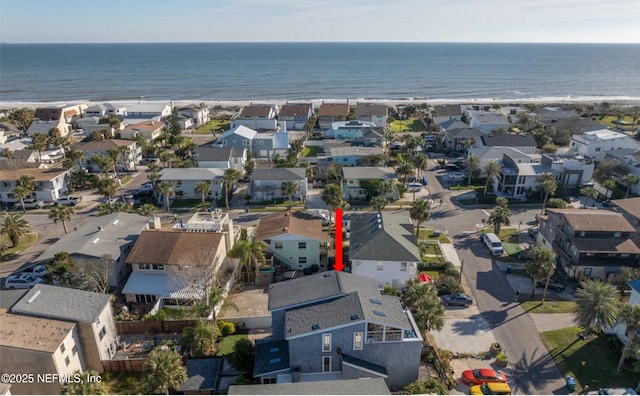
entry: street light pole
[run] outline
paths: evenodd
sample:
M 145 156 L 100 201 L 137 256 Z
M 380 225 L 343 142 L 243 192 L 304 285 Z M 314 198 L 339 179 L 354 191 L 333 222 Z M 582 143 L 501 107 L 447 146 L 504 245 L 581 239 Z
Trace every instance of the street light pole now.
M 461 260 L 461 266 L 459 280 L 459 286 L 461 286 L 463 274 L 464 262 L 464 260 Z

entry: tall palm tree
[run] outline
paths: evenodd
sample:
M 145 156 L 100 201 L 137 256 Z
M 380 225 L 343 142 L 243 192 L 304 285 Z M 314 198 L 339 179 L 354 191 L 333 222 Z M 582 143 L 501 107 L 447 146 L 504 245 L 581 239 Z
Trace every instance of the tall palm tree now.
M 480 162 L 478 157 L 474 155 L 470 155 L 466 160 L 465 165 L 465 169 L 468 173 L 468 180 L 467 184 L 470 185 L 471 183 L 471 179 L 473 174 L 479 170 Z
M 606 283 L 599 280 L 586 280 L 581 283 L 581 287 L 576 290 L 576 320 L 588 333 L 592 328 L 605 327 L 610 327 L 615 324 L 620 308 L 620 297 L 619 292 L 613 284 Z
M 32 143 L 27 148 L 34 150 L 38 153 L 38 161 L 42 161 L 41 154 L 47 147 L 49 136 L 43 133 L 34 133 L 32 136 Z
M 182 358 L 178 353 L 171 350 L 163 350 L 158 348 L 149 353 L 146 365 L 146 370 L 152 391 L 152 393 L 159 391 L 166 395 L 171 391 L 175 392 L 187 378 L 187 374 L 186 369 L 183 365 Z
M 418 238 L 420 237 L 419 232 L 421 223 L 428 220 L 430 217 L 430 205 L 429 201 L 423 199 L 419 199 L 414 201 L 409 211 L 410 218 L 417 224 L 416 230 L 416 234 Z
M 245 268 L 239 272 L 242 274 L 247 274 L 247 278 L 242 281 L 255 282 L 255 275 L 259 272 L 260 266 L 265 264 L 266 259 L 264 254 L 267 249 L 267 245 L 262 241 L 253 241 L 248 238 L 245 232 L 234 245 L 234 247 L 229 251 L 228 256 L 234 258 L 239 258 L 241 266 Z
M 211 186 L 209 181 L 201 181 L 196 184 L 195 188 L 195 192 L 201 194 L 201 200 L 203 208 L 204 208 L 205 202 L 205 197 L 211 193 Z
M 630 173 L 628 173 L 621 178 L 622 183 L 626 186 L 626 192 L 624 198 L 628 198 L 629 193 L 631 188 L 639 183 L 640 183 L 640 177 L 634 174 Z
M 495 235 L 499 235 L 502 224 L 507 226 L 510 225 L 510 219 L 511 213 L 508 207 L 501 205 L 497 205 L 491 213 L 486 224 L 493 225 Z
M 96 164 L 101 174 L 101 175 L 106 176 L 108 175 L 108 170 L 112 168 L 114 165 L 112 158 L 108 156 L 99 154 L 96 154 L 92 156 L 91 161 Z
M 541 215 L 544 214 L 544 211 L 549 198 L 549 197 L 554 195 L 556 191 L 558 186 L 557 182 L 556 177 L 553 173 L 542 173 L 538 178 L 538 182 L 541 188 L 545 195 L 544 196 L 543 203 L 541 211 Z
M 5 212 L 2 217 L 0 233 L 6 234 L 12 243 L 12 247 L 16 247 L 19 243 L 20 237 L 28 235 L 31 231 L 30 224 L 26 219 L 24 219 L 22 214 L 10 213 Z
M 435 330 L 441 330 L 444 324 L 444 309 L 438 296 L 437 288 L 432 284 L 423 284 L 415 279 L 410 279 L 407 283 L 407 288 L 403 295 L 403 301 L 411 310 L 417 325 L 423 333 Z
M 288 181 L 284 181 L 281 185 L 281 191 L 283 195 L 288 196 L 288 209 L 291 210 L 291 204 L 292 196 L 297 193 L 298 193 L 300 189 L 298 184 L 296 182 L 287 180 Z
M 168 181 L 163 181 L 159 183 L 157 187 L 159 191 L 163 196 L 166 211 L 170 211 L 170 197 L 174 194 L 175 194 L 173 187 L 173 185 Z
M 412 163 L 408 162 L 403 162 L 397 167 L 396 172 L 397 174 L 403 182 L 403 183 L 407 183 L 408 176 L 412 175 L 414 172 L 414 168 Z
M 482 171 L 483 174 L 486 178 L 483 197 L 484 196 L 486 197 L 489 185 L 495 176 L 496 178 L 500 172 L 500 164 L 494 160 L 490 160 L 484 164 Z
M 333 184 L 329 184 L 325 186 L 321 196 L 322 201 L 328 206 L 331 213 L 335 216 L 336 209 L 342 206 L 344 201 L 341 188 L 337 185 Z
M 31 196 L 36 189 L 35 178 L 31 176 L 25 175 L 21 175 L 16 181 L 16 186 L 12 192 L 20 201 L 23 211 L 23 212 L 27 212 L 24 206 L 24 199 Z
M 214 348 L 216 339 L 219 335 L 217 327 L 206 323 L 199 319 L 197 319 L 193 327 L 187 327 L 183 329 L 182 337 L 179 342 L 183 350 L 189 350 L 189 353 L 192 358 L 202 358 L 212 353 Z
M 554 271 L 555 267 L 554 254 L 551 250 L 541 247 L 534 247 L 531 251 L 530 259 L 527 261 L 526 266 L 527 273 L 532 277 L 533 281 L 531 297 L 535 297 L 536 284 L 538 280 L 545 279 L 546 281 L 542 299 L 542 303 L 544 303 L 549 281 Z
M 640 304 L 632 305 L 626 304 L 620 311 L 620 318 L 626 325 L 627 340 L 621 354 L 621 357 L 619 361 L 617 371 L 620 373 L 625 360 L 631 350 L 636 338 L 638 330 L 640 330 Z
M 107 204 L 110 210 L 112 207 L 112 198 L 117 192 L 119 187 L 119 183 L 115 180 L 111 178 L 107 177 L 103 177 L 98 180 L 97 187 L 98 191 L 106 197 L 108 198 Z
M 223 176 L 223 180 L 225 199 L 225 203 L 227 211 L 229 211 L 229 200 L 232 189 L 234 184 L 242 177 L 241 173 L 237 170 L 232 168 L 225 169 Z
M 84 172 L 82 168 L 82 160 L 86 159 L 86 154 L 82 151 L 72 148 L 71 148 L 69 152 L 69 158 L 70 158 L 76 162 L 76 168 L 79 172 L 80 178 L 79 182 L 81 187 L 84 188 L 84 180 L 85 176 Z
M 108 148 L 105 155 L 111 159 L 112 168 L 115 175 L 119 178 L 119 174 L 117 170 L 117 167 L 120 161 L 121 155 L 121 151 L 117 148 Z
M 62 223 L 65 234 L 69 233 L 68 232 L 66 223 L 71 220 L 71 216 L 73 215 L 74 211 L 73 207 L 69 206 L 60 205 L 58 204 L 51 208 L 49 215 L 49 218 L 53 220 L 55 224 L 59 221 Z
M 419 179 L 420 171 L 425 170 L 427 167 L 428 163 L 428 159 L 426 155 L 422 153 L 419 153 L 414 157 L 413 162 L 416 171 L 415 175 L 416 179 L 416 183 Z M 415 193 L 416 193 L 415 189 L 411 189 L 413 190 L 413 201 L 415 201 Z

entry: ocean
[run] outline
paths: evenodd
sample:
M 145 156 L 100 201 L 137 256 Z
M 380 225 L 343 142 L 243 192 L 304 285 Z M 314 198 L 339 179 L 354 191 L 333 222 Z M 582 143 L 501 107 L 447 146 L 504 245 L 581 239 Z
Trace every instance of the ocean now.
M 640 101 L 640 44 L 388 43 L 175 43 L 153 44 L 4 44 L 0 46 L 0 103 L 79 101 L 105 102 L 110 101 L 240 101 L 352 99 L 448 101 L 455 102 L 498 100 L 519 102 L 534 101 Z

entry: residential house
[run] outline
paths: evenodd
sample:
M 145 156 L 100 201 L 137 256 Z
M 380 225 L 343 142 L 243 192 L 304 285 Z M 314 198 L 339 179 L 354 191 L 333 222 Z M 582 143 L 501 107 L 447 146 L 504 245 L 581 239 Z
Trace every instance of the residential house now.
M 111 133 L 112 136 L 117 132 L 114 127 L 107 123 L 100 123 L 101 118 L 93 116 L 84 116 L 86 117 L 76 119 L 74 122 L 78 129 L 82 129 L 84 132 L 84 136 L 91 136 L 92 132 L 107 130 Z
M 125 117 L 128 115 L 126 106 L 122 105 L 116 105 L 109 103 L 100 103 L 88 107 L 85 109 L 84 114 L 85 117 L 99 117 L 97 118 L 107 117 L 112 114 L 121 117 Z
M 136 137 L 140 134 L 144 137 L 147 142 L 151 142 L 160 136 L 165 125 L 163 122 L 154 120 L 149 120 L 127 125 L 120 131 L 120 135 L 122 139 L 136 140 Z
M 452 129 L 462 129 L 469 128 L 469 126 L 465 123 L 455 118 L 451 118 L 453 119 L 448 119 L 438 124 L 441 128 L 441 132 L 445 132 Z
M 545 216 L 538 216 L 540 223 L 537 244 L 554 251 L 557 255 L 557 263 L 571 278 L 580 280 L 587 279 L 598 279 L 609 281 L 615 280 L 623 266 L 634 267 L 639 267 L 640 249 L 635 240 L 636 230 L 620 213 L 604 210 L 572 209 L 547 209 Z
M 444 105 L 438 105 L 434 106 L 433 111 L 432 118 L 436 124 L 441 124 L 447 121 L 453 120 L 457 121 L 461 121 L 463 113 L 463 106 L 459 105 L 451 104 L 446 104 Z
M 382 211 L 364 214 L 352 214 L 351 219 L 351 229 L 349 258 L 351 263 L 351 273 L 372 278 L 381 289 L 385 286 L 392 286 L 399 289 L 405 286 L 407 280 L 415 278 L 418 274 L 417 269 L 421 259 L 416 236 L 413 232 L 414 227 L 408 215 L 400 213 Z
M 234 129 L 240 126 L 242 126 L 253 129 L 259 129 L 272 130 L 276 129 L 278 122 L 277 116 L 278 108 L 276 104 L 252 104 L 242 107 L 241 111 L 232 117 L 230 124 L 231 129 Z
M 598 162 L 603 160 L 607 152 L 622 149 L 640 149 L 640 142 L 627 134 L 607 129 L 590 131 L 577 135 L 572 135 L 570 139 L 570 149 L 577 155 L 591 158 Z
M 317 270 L 325 261 L 321 256 L 326 257 L 326 245 L 330 243 L 332 239 L 323 232 L 322 220 L 306 213 L 294 212 L 279 212 L 262 217 L 256 231 L 255 239 L 265 242 L 269 250 L 286 270 L 303 270 L 315 264 Z
M 631 288 L 631 292 L 627 304 L 631 306 L 635 306 L 640 304 L 640 278 L 628 282 L 628 284 Z M 626 344 L 629 335 L 629 331 L 625 322 L 620 320 L 614 328 L 614 330 L 618 338 L 622 343 Z M 637 331 L 636 337 L 640 337 L 640 328 Z
M 252 144 L 253 140 L 258 133 L 254 130 L 242 125 L 236 127 L 233 127 L 229 130 L 225 132 L 213 143 L 213 147 L 224 147 L 245 148 L 252 151 Z
M 290 146 L 289 141 L 289 136 L 288 132 L 279 131 L 277 132 L 266 132 L 257 134 L 252 141 L 252 154 L 254 158 L 272 158 L 274 155 L 285 156 Z
M 564 118 L 556 119 L 554 118 L 541 120 L 544 124 L 553 126 L 556 131 L 556 135 L 566 135 L 568 140 L 571 135 L 584 133 L 584 132 L 607 129 L 607 126 L 590 118 L 570 117 L 572 118 Z
M 536 142 L 532 135 L 528 134 L 495 134 L 491 133 L 480 137 L 481 145 L 487 147 L 494 147 L 499 146 L 504 147 L 504 146 L 516 149 L 526 154 L 536 154 Z
M 46 134 L 51 128 L 57 128 L 62 136 L 67 136 L 73 128 L 72 125 L 72 119 L 82 117 L 84 110 L 88 107 L 84 104 L 74 105 L 62 105 L 47 107 L 37 108 L 34 115 L 36 119 L 28 129 L 27 132 L 30 135 L 37 132 Z
M 29 380 L 12 381 L 12 389 L 15 394 L 60 394 L 60 381 L 46 381 L 38 380 L 41 376 L 64 375 L 71 376 L 75 370 L 86 371 L 77 325 L 72 322 L 13 314 L 4 309 L 0 309 L 0 352 L 1 358 L 0 371 L 5 373 L 30 375 Z
M 370 103 L 358 102 L 356 106 L 356 115 L 359 120 L 365 122 L 370 122 L 374 124 L 374 126 L 382 128 L 386 126 L 387 122 L 388 114 L 388 108 L 386 104 L 382 103 Z
M 627 149 L 623 149 L 609 151 L 605 155 L 604 160 L 609 161 L 614 161 L 624 165 L 626 168 L 628 173 L 640 177 L 640 150 L 631 148 Z M 630 191 L 635 194 L 640 194 L 640 185 L 636 184 L 631 186 Z M 620 174 L 622 175 L 617 175 L 616 180 L 626 189 L 625 183 L 621 180 L 626 174 Z
M 57 129 L 63 137 L 69 135 L 72 129 L 73 129 L 71 125 L 66 123 L 62 120 L 53 120 L 49 121 L 33 121 L 25 133 L 29 136 L 32 136 L 37 133 L 48 135 L 52 129 Z
M 468 150 L 482 146 L 481 139 L 484 135 L 484 132 L 476 128 L 463 127 L 465 128 L 450 128 L 446 130 L 444 140 L 445 146 L 452 150 L 460 152 L 464 152 Z M 455 121 L 456 124 L 461 122 Z
M 329 381 L 296 382 L 290 383 L 275 383 L 251 385 L 230 385 L 227 395 L 331 395 L 392 395 L 383 378 L 360 378 L 358 379 L 349 379 Z
M 384 132 L 382 127 L 378 128 L 373 122 L 365 121 L 354 120 L 350 121 L 339 121 L 332 123 L 330 129 L 325 130 L 325 137 L 332 139 L 359 140 L 363 140 L 365 133 L 371 130 L 375 131 L 382 136 Z
M 376 147 L 368 147 L 350 146 L 348 147 L 334 147 L 329 150 L 329 155 L 334 163 L 343 167 L 348 166 L 358 166 L 366 157 L 372 158 L 376 157 L 380 158 L 377 164 L 369 164 L 375 166 L 375 165 L 382 166 L 384 161 L 384 154 L 382 148 Z
M 491 161 L 502 162 L 505 154 L 509 156 L 515 163 L 540 163 L 541 154 L 526 154 L 515 148 L 503 146 L 494 146 L 492 147 L 483 146 L 479 147 L 474 147 L 469 149 L 467 153 L 467 157 L 474 156 L 479 159 L 479 165 L 481 170 L 487 162 Z
M 56 200 L 67 192 L 66 176 L 73 170 L 69 169 L 53 168 L 48 169 L 28 168 L 15 168 L 13 169 L 2 169 L 0 172 L 0 201 L 7 203 L 13 203 L 19 200 L 14 196 L 13 190 L 16 186 L 17 179 L 21 176 L 29 176 L 35 179 L 36 190 L 32 193 L 31 197 L 37 199 L 47 202 L 51 202 Z
M 224 169 L 218 168 L 165 168 L 160 171 L 159 178 L 159 182 L 168 181 L 172 186 L 176 199 L 201 199 L 202 194 L 196 191 L 198 183 L 203 182 L 209 183 L 211 191 L 208 196 L 216 198 L 223 196 L 223 183 Z M 159 200 L 164 199 L 159 196 Z
M 24 148 L 13 150 L 4 157 L 0 156 L 0 170 L 9 169 L 36 168 L 47 169 L 39 160 L 37 151 Z M 26 147 L 29 145 L 25 145 L 21 147 Z
M 187 379 L 180 386 L 178 390 L 180 394 L 189 395 L 216 394 L 220 375 L 223 369 L 223 358 L 202 358 L 200 359 L 188 359 L 186 363 Z
M 128 303 L 154 305 L 158 308 L 166 307 L 177 308 L 193 305 L 198 302 L 205 301 L 227 254 L 224 234 L 217 232 L 195 232 L 188 230 L 164 229 L 142 231 L 127 259 L 127 263 L 133 270 L 122 291 Z
M 190 117 L 181 114 L 177 114 L 177 119 L 181 130 L 185 130 L 192 129 L 196 126 L 195 125 L 194 119 Z
M 570 195 L 577 195 L 581 186 L 591 181 L 595 167 L 595 164 L 593 160 L 577 156 L 571 155 L 541 154 L 541 164 L 548 166 L 551 173 L 557 174 L 557 184 L 561 186 L 564 193 Z
M 131 270 L 126 264 L 126 258 L 140 232 L 148 226 L 148 218 L 131 213 L 117 212 L 93 218 L 82 226 L 57 240 L 35 259 L 36 263 L 47 263 L 53 259 L 58 252 L 67 252 L 76 264 L 90 266 L 98 269 L 107 266 L 109 271 L 108 282 L 109 287 L 116 288 L 123 283 Z
M 556 120 L 556 121 L 578 117 L 579 115 L 576 110 L 572 108 L 556 107 L 542 107 L 536 112 L 541 122 L 546 123 L 547 121 L 551 121 Z
M 189 118 L 193 120 L 193 126 L 197 128 L 209 122 L 210 118 L 210 111 L 207 105 L 203 103 L 199 104 L 191 104 L 177 108 L 178 114 Z
M 21 136 L 22 132 L 17 126 L 9 122 L 0 122 L 0 145 L 3 145 L 9 140 L 17 139 Z
M 256 341 L 256 354 L 254 374 L 263 384 L 270 383 L 346 380 L 364 378 L 383 378 L 389 388 L 402 388 L 417 379 L 420 362 L 422 339 L 410 311 L 405 308 L 398 297 L 380 294 L 374 279 L 343 272 L 329 271 L 269 285 L 269 309 L 272 315 L 272 338 Z
M 138 103 L 127 106 L 126 111 L 126 116 L 124 113 L 122 117 L 126 120 L 133 119 L 148 119 L 155 118 L 162 120 L 167 117 L 172 113 L 172 108 L 169 104 L 159 103 Z
M 479 129 L 485 133 L 491 133 L 501 128 L 507 131 L 511 127 L 508 119 L 503 113 L 492 111 L 480 111 L 467 109 L 465 113 L 470 121 L 469 122 L 470 127 Z
M 621 213 L 630 224 L 635 227 L 638 232 L 640 232 L 640 197 L 635 197 L 633 198 L 620 199 L 612 200 L 611 202 L 613 209 Z
M 319 127 L 325 130 L 331 128 L 331 124 L 338 121 L 344 121 L 348 119 L 349 113 L 349 102 L 341 103 L 332 103 L 324 102 L 319 106 L 318 113 L 318 119 Z
M 312 103 L 286 103 L 281 108 L 278 115 L 278 121 L 284 126 L 285 130 L 303 130 L 307 122 L 312 116 L 314 111 Z
M 302 199 L 307 196 L 308 190 L 306 172 L 306 168 L 255 168 L 252 174 L 249 189 L 249 194 L 252 202 L 256 202 L 271 201 L 277 199 L 286 199 L 290 198 L 282 193 L 282 184 L 286 181 L 291 181 L 298 185 L 298 192 L 291 197 L 297 200 Z
M 111 359 L 116 353 L 118 341 L 118 336 L 111 306 L 111 295 L 91 292 L 75 289 L 44 284 L 37 284 L 28 293 L 11 308 L 11 313 L 76 323 L 79 341 L 86 368 L 100 373 L 104 370 L 101 361 Z M 72 345 L 67 345 L 68 350 L 73 354 Z
M 342 189 L 345 200 L 364 200 L 372 198 L 369 189 L 373 188 L 373 183 L 381 182 L 391 185 L 391 192 L 386 195 L 386 198 L 393 201 L 399 199 L 399 195 L 397 187 L 398 175 L 393 167 L 344 167 L 343 172 Z
M 142 159 L 142 151 L 137 142 L 132 140 L 112 139 L 105 139 L 103 140 L 96 140 L 85 142 L 81 142 L 75 145 L 74 148 L 84 153 L 86 157 L 82 160 L 83 166 L 89 166 L 92 160 L 95 155 L 105 156 L 111 148 L 120 152 L 116 166 L 119 171 L 132 171 L 137 169 L 137 165 Z M 94 170 L 97 171 L 99 170 L 96 165 Z
M 230 168 L 235 169 L 244 174 L 244 166 L 247 160 L 247 148 L 221 147 L 209 144 L 198 146 L 194 152 L 196 165 L 200 168 L 215 168 L 226 169 Z

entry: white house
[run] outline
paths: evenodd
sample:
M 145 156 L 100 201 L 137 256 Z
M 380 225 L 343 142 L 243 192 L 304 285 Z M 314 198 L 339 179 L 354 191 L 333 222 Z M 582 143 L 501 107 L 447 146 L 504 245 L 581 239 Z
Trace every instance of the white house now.
M 208 195 L 216 198 L 223 195 L 223 183 L 224 169 L 216 168 L 165 168 L 160 173 L 159 181 L 168 181 L 173 187 L 176 198 L 201 199 L 201 194 L 196 191 L 197 184 L 203 181 L 209 183 L 211 191 Z
M 172 108 L 169 104 L 157 103 L 138 103 L 127 106 L 126 111 L 126 118 L 146 118 L 159 117 L 162 119 L 169 116 L 172 112 Z
M 470 119 L 470 127 L 479 129 L 486 133 L 492 132 L 499 128 L 503 128 L 507 131 L 510 126 L 510 123 L 505 115 L 501 113 L 493 111 L 486 111 L 466 110 L 466 114 Z
M 593 158 L 596 161 L 602 161 L 608 151 L 623 149 L 640 149 L 640 142 L 628 135 L 608 129 L 602 129 L 600 130 L 591 131 L 578 135 L 573 135 L 570 139 L 570 147 L 572 151 L 581 156 Z
M 13 194 L 13 190 L 16 186 L 16 182 L 19 177 L 24 175 L 33 177 L 35 179 L 36 189 L 32 194 L 32 198 L 38 199 L 46 202 L 50 202 L 54 201 L 67 192 L 66 175 L 70 173 L 73 169 L 50 168 L 52 169 L 24 168 L 19 169 L 2 169 L 0 172 L 0 201 L 5 202 L 17 202 L 18 200 Z
M 199 127 L 207 123 L 210 119 L 210 110 L 206 104 L 202 103 L 203 104 L 191 104 L 177 108 L 178 114 L 189 118 L 193 120 L 193 124 L 195 127 Z
M 285 103 L 279 111 L 278 118 L 279 123 L 283 124 L 285 130 L 303 130 L 308 120 L 313 114 L 313 103 Z
M 358 102 L 356 106 L 356 115 L 358 120 L 373 123 L 377 127 L 382 127 L 386 126 L 388 115 L 388 108 L 386 104 L 382 103 L 370 103 Z
M 306 173 L 304 168 L 255 168 L 251 176 L 250 189 L 251 200 L 255 202 L 270 201 L 276 199 L 289 199 L 282 192 L 282 184 L 286 181 L 291 181 L 298 185 L 298 192 L 292 196 L 293 199 L 301 199 L 307 195 L 308 189 Z
M 206 144 L 196 148 L 195 153 L 195 157 L 196 163 L 199 168 L 218 168 L 222 169 L 233 168 L 244 174 L 243 167 L 247 160 L 247 148 L 223 147 L 219 147 Z
M 120 150 L 120 155 L 117 162 L 117 169 L 124 171 L 131 171 L 135 170 L 137 165 L 142 159 L 142 152 L 136 141 L 131 140 L 113 139 L 105 139 L 103 140 L 95 140 L 83 143 L 79 143 L 74 146 L 77 150 L 84 152 L 85 156 L 83 160 L 83 166 L 87 166 L 95 155 L 106 156 L 109 149 Z M 94 171 L 98 171 L 97 166 Z
M 378 287 L 391 286 L 398 288 L 403 287 L 409 279 L 415 278 L 418 274 L 418 264 L 421 259 L 416 237 L 413 233 L 413 225 L 408 215 L 383 211 L 375 213 L 355 214 L 351 215 L 351 229 L 349 258 L 351 263 L 351 274 L 369 277 L 375 279 Z
M 272 130 L 276 129 L 278 121 L 277 118 L 278 107 L 274 104 L 250 104 L 242 108 L 240 112 L 231 119 L 230 127 L 233 129 L 239 126 L 244 126 L 248 128 Z
M 640 279 L 635 279 L 628 283 L 631 288 L 631 292 L 628 303 L 630 306 L 634 306 L 640 304 Z M 615 328 L 616 335 L 617 335 L 621 342 L 626 343 L 628 337 L 626 324 L 623 322 L 619 322 Z M 639 329 L 636 337 L 640 337 L 640 331 Z

